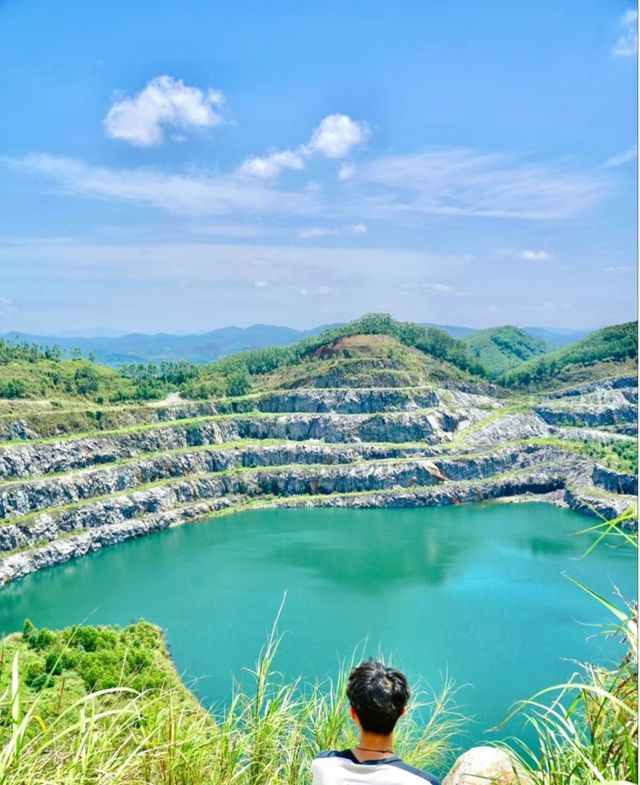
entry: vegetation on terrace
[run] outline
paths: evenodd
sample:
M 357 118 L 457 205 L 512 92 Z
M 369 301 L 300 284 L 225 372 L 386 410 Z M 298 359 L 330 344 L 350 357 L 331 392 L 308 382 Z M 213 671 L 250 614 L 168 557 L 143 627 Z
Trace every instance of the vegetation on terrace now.
M 577 450 L 585 456 L 593 458 L 607 467 L 634 475 L 638 474 L 638 442 L 634 439 L 617 440 L 607 444 L 598 442 L 591 442 L 583 439 L 578 442 Z M 568 443 L 567 447 L 571 448 L 572 443 Z

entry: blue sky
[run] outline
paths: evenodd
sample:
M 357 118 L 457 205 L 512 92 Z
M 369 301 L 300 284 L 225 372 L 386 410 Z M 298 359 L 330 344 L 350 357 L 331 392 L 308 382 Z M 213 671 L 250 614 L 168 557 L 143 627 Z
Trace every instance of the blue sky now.
M 368 311 L 388 311 L 398 318 L 478 327 L 503 324 L 593 327 L 636 318 L 636 16 L 634 4 L 612 0 L 446 0 L 368 0 L 168 2 L 0 0 L 0 203 L 0 332 L 15 329 L 52 334 L 95 330 L 188 332 L 260 322 L 305 327 L 350 319 Z

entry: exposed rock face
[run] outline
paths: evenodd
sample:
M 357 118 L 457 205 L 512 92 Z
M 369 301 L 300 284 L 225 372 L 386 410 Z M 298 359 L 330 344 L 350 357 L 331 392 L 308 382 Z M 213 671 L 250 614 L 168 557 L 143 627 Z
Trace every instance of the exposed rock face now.
M 7 518 L 102 495 L 111 494 L 166 479 L 204 473 L 219 472 L 235 469 L 300 464 L 348 464 L 366 460 L 381 460 L 431 454 L 430 448 L 417 446 L 397 447 L 372 444 L 337 445 L 333 446 L 317 443 L 304 442 L 299 444 L 250 445 L 231 448 L 205 446 L 175 453 L 168 452 L 152 457 L 141 456 L 136 460 L 121 464 L 87 469 L 58 476 L 40 477 L 25 481 L 17 480 L 0 486 L 0 516 Z
M 470 434 L 465 440 L 465 446 L 476 448 L 489 448 L 495 445 L 512 441 L 550 436 L 553 432 L 540 417 L 533 414 L 521 413 L 512 413 L 496 419 L 479 428 Z
M 547 424 L 574 425 L 581 425 L 593 427 L 631 423 L 635 423 L 636 417 L 636 406 L 628 401 L 621 393 L 620 398 L 624 403 L 617 405 L 610 403 L 606 405 L 594 405 L 583 408 L 577 408 L 541 406 L 536 407 L 535 411 Z
M 258 410 L 266 412 L 295 412 L 314 413 L 333 412 L 343 414 L 374 413 L 382 411 L 398 411 L 431 408 L 439 405 L 440 399 L 435 390 L 428 388 L 407 389 L 399 388 L 397 389 L 346 389 L 324 390 L 302 389 L 294 391 L 271 393 L 261 398 L 257 404 Z
M 637 378 L 634 376 L 622 376 L 607 379 L 603 379 L 561 390 L 548 393 L 543 397 L 547 399 L 552 399 L 581 396 L 594 392 L 604 392 L 608 390 L 624 390 L 635 394 L 637 401 Z
M 122 540 L 223 511 L 261 505 L 358 507 L 427 506 L 510 498 L 543 498 L 609 521 L 635 504 L 636 477 L 605 467 L 575 449 L 576 439 L 603 443 L 627 438 L 600 424 L 610 419 L 631 424 L 634 388 L 608 379 L 595 385 L 546 397 L 530 408 L 468 389 L 403 388 L 381 389 L 297 389 L 204 404 L 177 402 L 174 406 L 136 407 L 105 413 L 109 424 L 121 423 L 117 430 L 100 429 L 59 438 L 39 439 L 29 420 L 2 423 L 3 433 L 21 441 L 0 446 L 0 583 Z M 590 427 L 573 428 L 550 423 L 562 407 L 562 414 L 579 412 L 574 419 Z M 49 434 L 62 425 L 59 412 L 52 412 L 50 421 L 41 415 L 37 427 Z M 75 426 L 85 428 L 88 415 L 73 413 Z
M 585 515 L 604 521 L 615 519 L 630 509 L 636 509 L 637 497 L 611 496 L 603 496 L 591 491 L 588 487 L 574 487 L 565 489 L 565 501 L 570 508 Z
M 24 419 L 19 419 L 4 423 L 0 423 L 0 439 L 8 441 L 19 440 L 25 440 L 38 438 L 38 433 L 29 427 L 28 423 Z
M 482 418 L 484 411 L 479 409 L 463 409 L 456 412 L 441 410 L 431 412 L 417 411 L 413 413 L 379 413 L 372 415 L 305 414 L 287 415 L 266 415 L 260 418 L 239 416 L 193 423 L 184 426 L 180 424 L 113 435 L 100 435 L 79 439 L 20 445 L 15 447 L 0 447 L 0 478 L 27 477 L 79 469 L 96 464 L 103 464 L 127 459 L 143 453 L 164 451 L 250 439 L 274 439 L 294 441 L 320 440 L 330 443 L 359 442 L 423 442 L 435 444 L 452 439 L 457 431 Z
M 631 376 L 612 380 L 604 380 L 564 391 L 549 394 L 541 404 L 535 407 L 535 411 L 547 424 L 554 425 L 585 426 L 590 427 L 617 426 L 622 432 L 626 432 L 626 426 L 637 423 L 637 382 Z
M 110 526 L 102 526 L 79 535 L 60 538 L 36 549 L 10 555 L 0 561 L 0 585 L 33 572 L 65 562 L 110 545 L 166 528 L 175 524 L 205 517 L 216 510 L 232 505 L 235 500 L 231 498 L 214 502 L 194 504 L 179 510 L 148 516 L 143 521 L 134 519 L 122 521 Z
M 638 476 L 626 474 L 609 469 L 599 465 L 595 465 L 592 470 L 592 484 L 612 493 L 623 495 L 637 496 L 638 492 Z

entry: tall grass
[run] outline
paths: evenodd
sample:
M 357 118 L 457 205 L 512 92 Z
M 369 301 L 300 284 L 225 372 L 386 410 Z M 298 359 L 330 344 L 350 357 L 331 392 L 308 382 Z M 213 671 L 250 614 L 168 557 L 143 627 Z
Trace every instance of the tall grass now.
M 251 672 L 250 689 L 235 688 L 231 702 L 217 718 L 204 710 L 176 679 L 175 685 L 143 692 L 120 687 L 92 692 L 75 701 L 46 722 L 40 714 L 38 696 L 27 708 L 23 702 L 19 652 L 13 660 L 11 684 L 0 697 L 0 711 L 6 739 L 0 755 L 0 785 L 116 785 L 300 785 L 310 782 L 309 764 L 319 749 L 347 747 L 355 743 L 354 729 L 348 718 L 344 687 L 346 668 L 342 668 L 339 678 L 305 687 L 298 681 L 288 681 L 274 670 L 274 658 L 280 641 L 274 631 Z M 415 701 L 411 712 L 398 726 L 398 747 L 414 765 L 441 768 L 450 754 L 449 739 L 458 732 L 463 721 L 453 708 L 453 690 L 448 682 L 438 696 Z M 418 719 L 417 714 L 430 716 L 426 726 Z
M 619 665 L 611 670 L 586 663 L 565 683 L 549 687 L 517 705 L 505 722 L 518 713 L 523 714 L 535 733 L 538 750 L 516 740 L 517 759 L 538 785 L 592 785 L 597 782 L 612 781 L 638 782 L 638 603 L 626 600 L 617 592 L 618 602 L 614 604 L 575 579 L 569 578 L 578 587 L 608 609 L 613 622 L 602 630 L 602 634 L 620 636 L 627 652 Z M 632 510 L 614 521 L 604 522 L 588 529 L 599 536 L 585 553 L 585 557 L 605 539 L 609 543 L 638 550 L 638 532 L 627 528 L 636 515 Z

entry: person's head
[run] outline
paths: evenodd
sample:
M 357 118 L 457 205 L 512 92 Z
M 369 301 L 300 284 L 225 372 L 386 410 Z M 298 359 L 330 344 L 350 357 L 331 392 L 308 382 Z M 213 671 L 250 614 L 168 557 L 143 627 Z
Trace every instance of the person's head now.
M 410 695 L 410 692 L 406 677 L 400 671 L 387 667 L 379 662 L 370 661 L 361 663 L 350 671 L 347 686 L 347 695 L 353 712 L 363 731 L 383 735 L 391 734 L 399 718 L 403 714 Z

